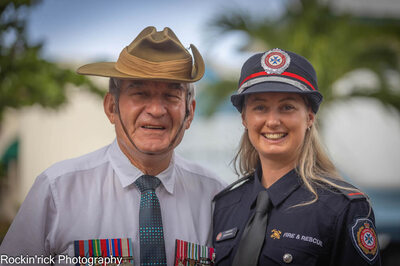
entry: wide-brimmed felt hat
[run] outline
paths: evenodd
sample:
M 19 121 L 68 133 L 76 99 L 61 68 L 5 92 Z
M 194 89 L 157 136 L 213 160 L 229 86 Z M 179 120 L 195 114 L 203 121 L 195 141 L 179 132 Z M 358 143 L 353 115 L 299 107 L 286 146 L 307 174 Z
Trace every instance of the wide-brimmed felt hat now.
M 242 68 L 237 93 L 231 96 L 231 101 L 236 108 L 241 112 L 243 107 L 245 96 L 252 93 L 275 92 L 285 92 L 298 93 L 306 96 L 310 103 L 313 112 L 317 113 L 320 104 L 323 98 L 322 94 L 318 91 L 317 78 L 315 70 L 309 61 L 303 57 L 295 53 L 275 48 L 264 53 L 260 53 L 252 56 L 245 62 Z
M 131 43 L 121 51 L 117 62 L 101 62 L 89 64 L 80 67 L 77 71 L 78 74 L 131 79 L 146 80 L 152 80 L 172 82 L 195 82 L 203 77 L 205 69 L 203 58 L 195 46 L 191 43 L 190 48 L 193 54 L 193 59 L 189 51 L 185 48 L 171 29 L 166 27 L 161 31 L 157 31 L 155 27 L 149 26 L 142 31 Z

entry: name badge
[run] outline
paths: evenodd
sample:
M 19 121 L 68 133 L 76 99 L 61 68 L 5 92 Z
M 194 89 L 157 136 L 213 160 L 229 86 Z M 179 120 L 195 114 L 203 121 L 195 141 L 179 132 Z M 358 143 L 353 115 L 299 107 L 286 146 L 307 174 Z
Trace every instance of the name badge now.
M 218 233 L 216 237 L 216 241 L 219 242 L 227 239 L 231 239 L 235 237 L 237 233 L 238 230 L 237 227 L 231 229 Z

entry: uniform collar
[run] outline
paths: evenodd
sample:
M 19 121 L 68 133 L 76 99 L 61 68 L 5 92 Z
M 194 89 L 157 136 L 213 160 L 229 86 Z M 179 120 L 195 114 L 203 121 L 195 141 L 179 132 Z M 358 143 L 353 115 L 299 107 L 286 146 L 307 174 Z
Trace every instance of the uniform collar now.
M 293 169 L 289 172 L 283 176 L 267 189 L 265 189 L 261 182 L 262 172 L 261 167 L 258 167 L 255 173 L 254 179 L 253 190 L 252 197 L 253 195 L 252 203 L 255 207 L 255 202 L 259 191 L 263 190 L 267 190 L 270 199 L 273 206 L 276 207 L 280 204 L 291 194 L 300 186 L 300 180 L 298 175 L 295 169 Z
M 126 156 L 121 150 L 116 139 L 110 146 L 108 151 L 108 155 L 112 166 L 121 183 L 122 187 L 126 187 L 134 183 L 140 176 L 144 175 L 144 173 L 134 166 Z M 163 185 L 167 191 L 172 195 L 174 191 L 175 175 L 175 156 L 174 152 L 171 161 L 167 169 L 157 175 Z

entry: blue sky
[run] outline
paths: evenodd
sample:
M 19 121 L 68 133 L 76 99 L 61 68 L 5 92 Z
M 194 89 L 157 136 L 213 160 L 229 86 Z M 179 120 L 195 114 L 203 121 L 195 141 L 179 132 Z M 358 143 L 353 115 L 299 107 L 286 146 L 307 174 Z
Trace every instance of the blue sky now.
M 81 62 L 89 60 L 102 60 L 111 61 L 116 60 L 123 47 L 129 44 L 140 31 L 147 26 L 152 25 L 156 26 L 158 30 L 162 30 L 165 26 L 171 27 L 186 47 L 191 43 L 195 44 L 206 59 L 210 58 L 223 63 L 226 59 L 226 64 L 240 66 L 245 58 L 240 58 L 234 49 L 243 41 L 243 35 L 237 34 L 216 38 L 215 33 L 208 25 L 209 21 L 216 16 L 226 13 L 233 9 L 245 10 L 255 16 L 275 15 L 280 13 L 283 9 L 282 1 L 274 0 L 253 0 L 247 1 L 233 0 L 229 1 L 217 0 L 187 1 L 179 0 L 161 1 L 163 0 L 150 1 L 118 0 L 114 1 L 96 0 L 44 0 L 42 3 L 32 9 L 29 16 L 29 38 L 34 41 L 45 41 L 44 56 L 50 59 L 60 61 L 76 61 Z

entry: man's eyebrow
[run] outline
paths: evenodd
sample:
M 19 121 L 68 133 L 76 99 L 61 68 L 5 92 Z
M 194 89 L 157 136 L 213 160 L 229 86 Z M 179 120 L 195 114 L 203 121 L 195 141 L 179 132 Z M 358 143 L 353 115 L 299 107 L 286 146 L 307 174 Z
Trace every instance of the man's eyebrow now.
M 168 86 L 169 89 L 171 89 L 184 90 L 184 86 L 180 83 L 169 83 Z

